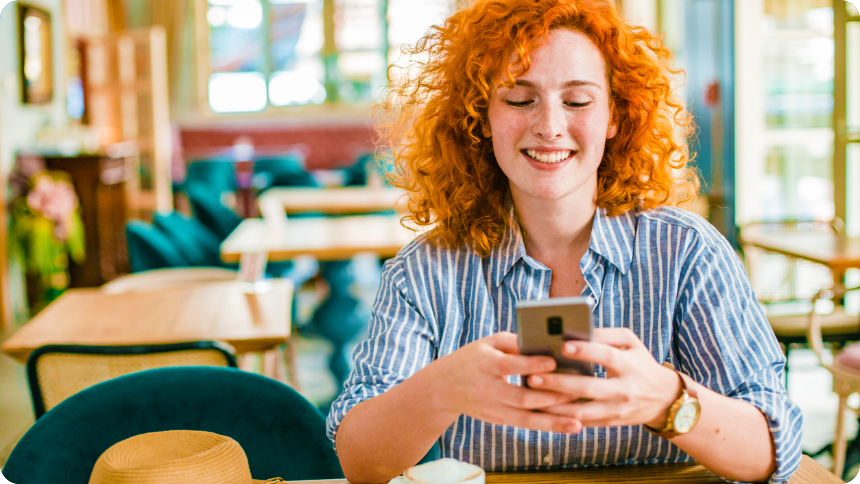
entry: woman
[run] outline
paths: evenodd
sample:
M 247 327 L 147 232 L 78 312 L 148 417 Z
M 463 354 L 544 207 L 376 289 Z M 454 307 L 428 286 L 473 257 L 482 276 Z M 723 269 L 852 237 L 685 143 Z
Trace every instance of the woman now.
M 740 264 L 726 240 L 702 219 L 668 204 L 696 191 L 683 144 L 673 134 L 687 119 L 669 84 L 666 49 L 643 29 L 628 27 L 606 0 L 478 0 L 427 36 L 415 49 L 429 56 L 393 90 L 388 107 L 402 116 L 384 134 L 396 147 L 397 184 L 411 192 L 411 220 L 436 226 L 386 263 L 367 338 L 355 351 L 355 369 L 329 414 L 328 427 L 345 473 L 351 482 L 380 482 L 415 464 L 438 440 L 442 454 L 497 470 L 695 460 L 728 480 L 785 482 L 799 465 L 801 415 L 782 387 L 784 359 Z M 597 377 L 556 374 L 552 358 L 518 355 L 513 306 L 518 300 L 585 295 L 596 300 L 594 341 L 565 343 L 564 356 L 596 363 Z M 677 420 L 682 412 L 699 417 L 697 422 Z M 519 386 L 521 375 L 527 376 L 529 387 Z M 692 395 L 698 398 L 700 412 L 690 403 Z

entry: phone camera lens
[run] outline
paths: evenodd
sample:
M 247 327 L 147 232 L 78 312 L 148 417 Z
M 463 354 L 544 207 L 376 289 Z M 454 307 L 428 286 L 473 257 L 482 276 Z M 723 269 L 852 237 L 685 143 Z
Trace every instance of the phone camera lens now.
M 557 316 L 547 317 L 548 331 L 549 335 L 560 335 L 562 332 L 562 318 Z

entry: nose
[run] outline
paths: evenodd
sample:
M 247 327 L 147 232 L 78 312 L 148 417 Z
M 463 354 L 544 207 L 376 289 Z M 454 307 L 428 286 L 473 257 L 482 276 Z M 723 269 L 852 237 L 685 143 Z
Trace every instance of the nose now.
M 535 113 L 536 117 L 533 124 L 533 132 L 538 138 L 549 140 L 562 137 L 565 129 L 565 121 L 564 114 L 560 106 L 556 106 L 552 103 L 541 103 Z

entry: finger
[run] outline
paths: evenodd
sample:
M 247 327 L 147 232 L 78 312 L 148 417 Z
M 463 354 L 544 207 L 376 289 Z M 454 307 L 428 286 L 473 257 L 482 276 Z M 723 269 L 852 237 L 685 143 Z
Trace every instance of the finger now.
M 498 359 L 495 366 L 498 375 L 502 376 L 513 375 L 526 375 L 536 373 L 553 371 L 556 367 L 556 363 L 554 359 L 548 356 L 536 356 L 506 355 Z
M 494 348 L 505 353 L 512 354 L 519 354 L 518 338 L 516 334 L 509 332 L 499 332 L 485 338 L 486 342 Z
M 499 406 L 492 411 L 489 415 L 480 417 L 478 419 L 499 425 L 506 425 L 534 430 L 549 431 L 559 433 L 576 433 L 580 432 L 583 426 L 580 422 L 568 417 L 547 413 L 524 410 L 503 406 Z
M 597 378 L 592 376 L 576 375 L 560 373 L 547 373 L 528 376 L 528 383 L 531 388 L 554 392 L 568 395 L 571 400 L 584 399 L 597 400 L 625 399 L 625 394 L 616 379 Z
M 550 391 L 531 389 L 503 383 L 504 387 L 500 388 L 497 392 L 497 401 L 510 407 L 531 410 L 554 406 L 569 402 L 572 398 L 568 395 Z
M 635 333 L 628 328 L 595 328 L 593 332 L 593 341 L 615 347 L 622 350 L 640 348 L 646 348 Z
M 562 347 L 562 355 L 571 359 L 587 361 L 601 365 L 608 371 L 613 372 L 622 372 L 628 369 L 629 363 L 625 350 L 599 342 L 579 341 L 567 341 Z
M 630 419 L 631 415 L 625 414 L 625 408 L 630 408 L 623 404 L 615 402 L 577 401 L 558 405 L 541 409 L 542 412 L 574 419 L 582 423 L 583 426 L 590 427 L 600 427 L 605 426 L 628 425 L 633 423 Z

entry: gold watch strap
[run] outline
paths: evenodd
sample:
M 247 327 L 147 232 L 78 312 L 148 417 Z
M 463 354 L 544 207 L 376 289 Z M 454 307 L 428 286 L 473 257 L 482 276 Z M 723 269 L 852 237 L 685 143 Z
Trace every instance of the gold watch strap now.
M 673 370 L 678 376 L 681 382 L 681 395 L 673 403 L 667 416 L 667 422 L 663 429 L 659 430 L 646 425 L 644 425 L 647 430 L 653 434 L 668 439 L 680 435 L 673 429 L 671 421 L 672 415 L 671 408 L 676 403 L 687 398 L 697 398 L 697 392 L 691 378 L 685 374 L 677 370 L 670 363 L 664 363 L 663 365 Z

